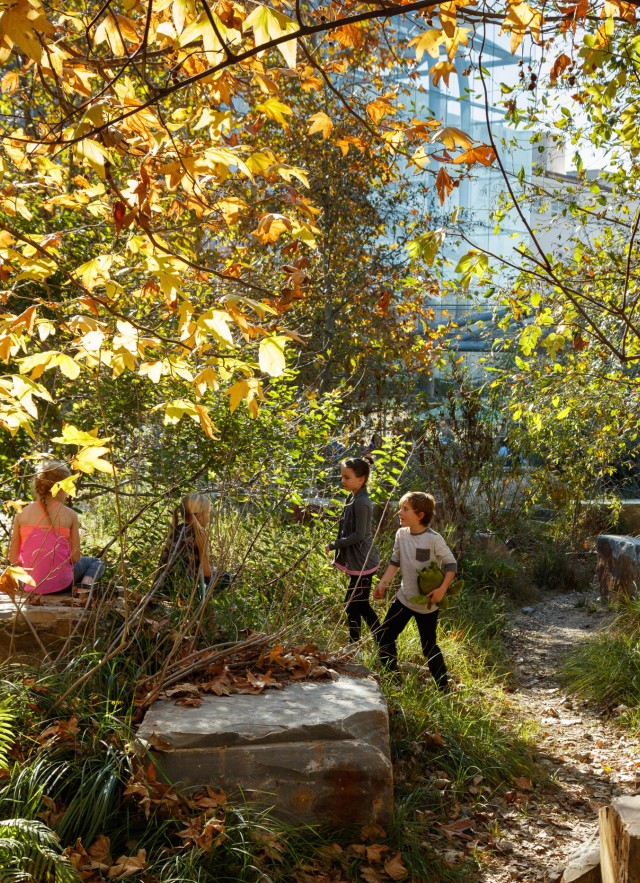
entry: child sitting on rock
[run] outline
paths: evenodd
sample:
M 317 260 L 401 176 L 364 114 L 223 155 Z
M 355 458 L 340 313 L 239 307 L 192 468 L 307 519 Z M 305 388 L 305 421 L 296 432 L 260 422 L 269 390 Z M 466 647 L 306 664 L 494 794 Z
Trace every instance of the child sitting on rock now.
M 204 597 L 213 580 L 215 588 L 224 588 L 230 585 L 231 577 L 226 571 L 219 574 L 212 566 L 208 530 L 211 514 L 211 500 L 207 495 L 195 492 L 186 495 L 174 511 L 169 534 L 162 552 L 154 582 L 154 590 L 158 590 L 176 597 L 194 597 L 197 593 Z
M 33 492 L 36 499 L 15 516 L 9 547 L 9 560 L 11 565 L 20 565 L 29 575 L 35 584 L 23 584 L 24 590 L 35 594 L 51 594 L 71 589 L 75 584 L 90 589 L 104 572 L 105 567 L 97 557 L 81 556 L 78 518 L 75 512 L 65 504 L 69 495 L 60 488 L 52 495 L 53 488 L 72 474 L 63 463 L 52 461 L 44 464 L 36 473 L 33 480 Z

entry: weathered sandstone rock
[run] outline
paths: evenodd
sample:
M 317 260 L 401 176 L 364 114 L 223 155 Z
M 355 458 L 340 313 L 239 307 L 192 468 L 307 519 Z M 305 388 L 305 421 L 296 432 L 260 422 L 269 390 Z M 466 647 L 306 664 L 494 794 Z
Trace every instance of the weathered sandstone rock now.
M 632 594 L 640 584 L 640 539 L 626 536 L 610 535 L 602 535 L 597 538 L 597 565 L 596 572 L 601 593 L 604 598 L 612 594 Z
M 275 815 L 290 820 L 352 827 L 371 822 L 386 823 L 392 808 L 392 770 L 389 752 L 388 714 L 386 702 L 374 679 L 341 677 L 334 681 L 290 684 L 280 691 L 271 690 L 258 695 L 237 695 L 203 698 L 200 708 L 184 707 L 168 702 L 156 702 L 147 713 L 137 735 L 149 744 L 155 765 L 172 781 L 191 788 L 206 786 L 224 790 L 229 798 L 245 800 L 261 807 L 271 807 Z
M 70 606 L 72 599 L 68 598 L 40 596 L 38 606 L 27 603 L 27 596 L 21 593 L 14 597 L 0 593 L 0 661 L 8 660 L 35 663 L 44 659 L 49 652 L 58 650 L 64 642 L 77 628 L 82 619 L 86 618 L 90 612 L 82 607 Z

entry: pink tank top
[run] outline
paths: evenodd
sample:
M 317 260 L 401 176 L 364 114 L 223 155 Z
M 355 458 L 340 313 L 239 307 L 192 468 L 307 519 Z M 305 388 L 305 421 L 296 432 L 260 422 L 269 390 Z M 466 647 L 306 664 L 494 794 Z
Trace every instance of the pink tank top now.
M 36 525 L 21 525 L 20 530 L 20 545 L 19 562 L 22 567 L 29 572 L 36 584 L 36 586 L 24 585 L 24 591 L 40 594 L 47 594 L 61 591 L 71 586 L 73 582 L 73 566 L 71 562 L 70 541 L 70 529 L 66 527 L 54 527 L 43 510 L 43 514 Z M 47 524 L 42 527 L 41 522 L 43 518 L 47 518 Z

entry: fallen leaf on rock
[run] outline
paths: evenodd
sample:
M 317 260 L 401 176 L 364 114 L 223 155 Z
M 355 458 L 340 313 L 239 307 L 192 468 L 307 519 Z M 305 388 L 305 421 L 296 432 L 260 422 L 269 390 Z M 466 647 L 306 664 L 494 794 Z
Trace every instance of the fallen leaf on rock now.
M 39 736 L 39 741 L 43 743 L 52 738 L 56 738 L 60 741 L 67 742 L 74 741 L 75 736 L 80 730 L 77 724 L 77 717 L 73 717 L 66 721 L 59 721 L 45 729 Z
M 172 688 L 165 690 L 160 696 L 160 698 L 172 698 L 176 696 L 187 695 L 185 694 L 199 695 L 199 687 L 190 683 L 181 683 Z
M 263 828 L 253 828 L 251 831 L 251 836 L 254 841 L 266 854 L 270 858 L 279 862 L 283 862 L 282 853 L 284 850 L 284 845 L 274 834 Z
M 332 859 L 341 857 L 344 853 L 343 847 L 336 843 L 324 846 L 319 849 L 319 854 L 326 858 Z
M 206 796 L 198 797 L 194 799 L 194 805 L 199 809 L 205 810 L 220 807 L 225 807 L 227 802 L 225 792 L 216 792 L 207 786 L 206 791 Z
M 435 733 L 425 732 L 423 735 L 422 740 L 423 744 L 427 747 L 440 746 L 444 746 L 444 741 L 441 735 L 438 731 L 433 732 Z
M 473 821 L 467 818 L 461 818 L 450 824 L 440 824 L 440 827 L 449 838 L 456 836 L 464 840 L 470 841 L 476 839 L 473 830 Z
M 201 707 L 202 703 L 201 699 L 196 697 L 185 697 L 176 700 L 175 704 L 179 706 L 192 707 L 197 708 Z

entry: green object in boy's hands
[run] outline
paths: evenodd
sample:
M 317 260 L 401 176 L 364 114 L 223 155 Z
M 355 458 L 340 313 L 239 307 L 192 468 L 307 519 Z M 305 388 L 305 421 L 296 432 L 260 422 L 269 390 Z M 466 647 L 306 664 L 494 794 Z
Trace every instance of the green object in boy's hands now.
M 425 568 L 417 571 L 417 581 L 420 594 L 412 597 L 410 600 L 415 604 L 428 606 L 432 603 L 429 594 L 441 586 L 444 579 L 444 573 L 435 561 L 431 561 Z M 439 610 L 444 610 L 448 607 L 449 601 L 449 597 L 458 594 L 464 586 L 464 580 L 456 579 L 449 587 L 441 601 L 436 604 Z
M 431 561 L 425 568 L 417 570 L 417 577 L 418 587 L 420 594 L 425 596 L 429 594 L 440 587 L 444 579 L 444 573 L 435 561 Z

